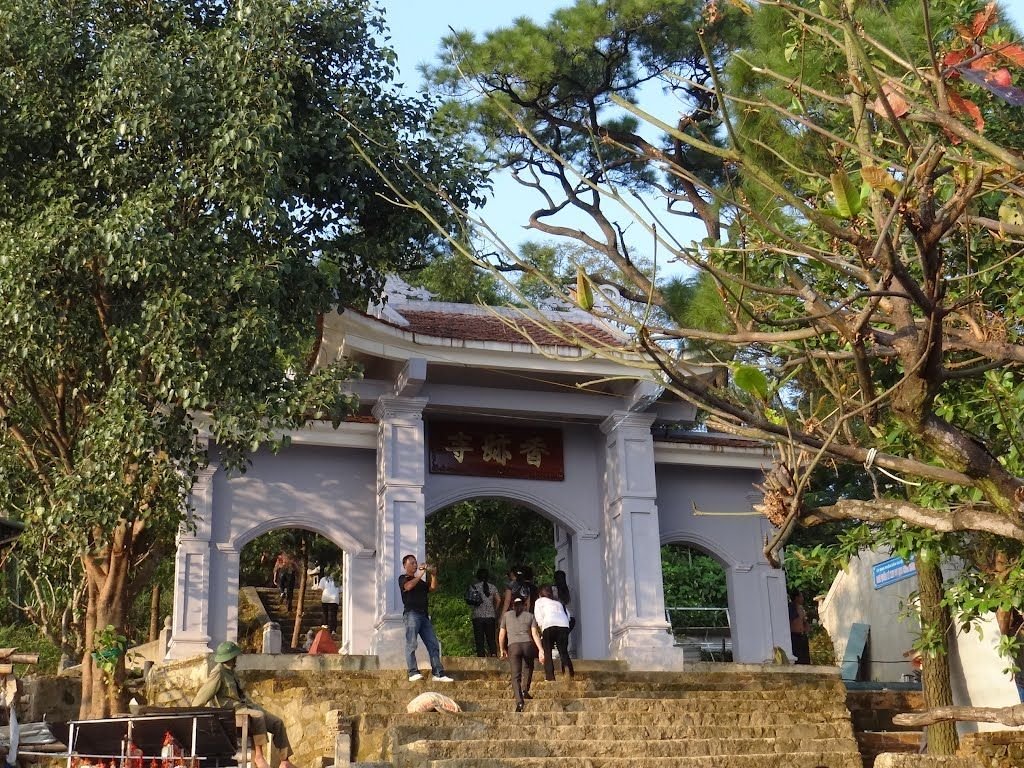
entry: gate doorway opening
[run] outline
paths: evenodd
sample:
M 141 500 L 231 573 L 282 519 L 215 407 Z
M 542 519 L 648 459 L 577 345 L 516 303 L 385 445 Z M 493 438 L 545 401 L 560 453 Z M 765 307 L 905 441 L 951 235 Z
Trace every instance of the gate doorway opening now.
M 242 548 L 239 564 L 238 642 L 246 652 L 261 653 L 263 626 L 259 609 L 252 603 L 255 595 L 271 620 L 280 624 L 283 652 L 300 652 L 308 648 L 308 641 L 320 626 L 337 621 L 333 637 L 340 642 L 343 617 L 340 610 L 341 594 L 344 587 L 342 573 L 344 551 L 321 534 L 299 528 L 274 529 L 256 537 Z M 338 588 L 338 610 L 323 607 L 321 581 L 324 577 L 331 577 Z
M 548 518 L 529 507 L 502 498 L 474 498 L 449 505 L 429 515 L 426 520 L 426 561 L 438 567 L 439 587 L 430 597 L 432 619 L 445 656 L 477 656 L 472 623 L 473 608 L 464 600 L 467 587 L 476 581 L 476 573 L 482 568 L 488 571 L 489 580 L 502 595 L 509 580 L 509 571 L 517 565 L 532 568 L 536 585 L 553 583 L 556 553 L 554 524 Z
M 662 546 L 661 555 L 666 617 L 671 626 L 674 644 L 683 649 L 688 661 L 732 661 L 732 629 L 726 571 L 718 559 L 698 548 L 684 543 L 670 543 Z

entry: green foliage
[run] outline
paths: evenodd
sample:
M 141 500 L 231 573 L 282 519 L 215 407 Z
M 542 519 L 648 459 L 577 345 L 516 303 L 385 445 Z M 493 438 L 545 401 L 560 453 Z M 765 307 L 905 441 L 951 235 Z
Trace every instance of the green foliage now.
M 27 674 L 54 674 L 58 671 L 61 655 L 59 647 L 40 633 L 34 625 L 23 624 L 14 624 L 0 625 L 0 647 L 9 648 L 16 648 L 22 653 L 40 653 L 39 663 L 31 666 L 16 665 L 16 673 L 20 676 Z
M 115 683 L 114 676 L 119 664 L 122 664 L 127 651 L 128 645 L 127 637 L 119 633 L 113 625 L 108 624 L 102 629 L 96 632 L 93 642 L 94 649 L 91 653 L 92 658 L 104 675 L 109 685 Z
M 432 514 L 426 522 L 427 561 L 437 565 L 443 578 L 442 586 L 461 598 L 466 582 L 451 587 L 451 577 L 457 574 L 469 579 L 479 567 L 488 567 L 496 584 L 502 580 L 509 567 L 518 564 L 534 567 L 536 583 L 552 579 L 554 555 L 552 523 L 532 510 L 501 499 L 479 499 L 458 503 Z
M 431 617 L 436 630 L 443 654 L 447 656 L 474 656 L 476 652 L 474 641 L 470 610 L 463 600 L 462 594 L 470 577 L 450 586 L 444 585 L 430 597 Z
M 711 556 L 684 545 L 668 544 L 661 547 L 662 572 L 666 607 L 728 607 L 726 576 L 723 566 Z
M 437 256 L 422 268 L 415 271 L 403 273 L 402 277 L 411 285 L 421 287 L 431 292 L 437 301 L 492 305 L 503 304 L 505 296 L 496 278 L 461 256 L 449 252 Z
M 394 83 L 394 54 L 377 41 L 385 26 L 377 9 L 364 0 L 246 0 L 228 5 L 212 0 L 163 0 L 135 5 L 106 0 L 73 4 L 8 0 L 0 8 L 0 140 L 0 337 L 0 506 L 28 524 L 20 551 L 39 553 L 34 568 L 80 556 L 98 595 L 107 579 L 117 593 L 103 599 L 97 621 L 123 629 L 129 603 L 172 544 L 193 479 L 208 459 L 201 429 L 215 441 L 222 466 L 243 469 L 247 452 L 312 418 L 337 422 L 354 406 L 337 385 L 358 372 L 346 362 L 308 371 L 318 316 L 339 304 L 366 299 L 388 270 L 409 269 L 433 253 L 441 239 L 433 225 L 395 206 L 377 170 L 384 170 L 443 225 L 452 218 L 420 181 L 442 182 L 453 199 L 470 205 L 481 177 L 424 97 L 405 97 Z

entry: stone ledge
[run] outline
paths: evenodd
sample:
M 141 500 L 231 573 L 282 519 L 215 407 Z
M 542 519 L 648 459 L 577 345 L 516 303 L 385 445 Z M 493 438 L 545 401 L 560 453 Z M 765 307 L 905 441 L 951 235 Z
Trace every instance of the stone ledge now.
M 983 764 L 978 758 L 971 756 L 942 756 L 900 753 L 882 753 L 877 756 L 874 764 L 876 768 L 984 768 Z

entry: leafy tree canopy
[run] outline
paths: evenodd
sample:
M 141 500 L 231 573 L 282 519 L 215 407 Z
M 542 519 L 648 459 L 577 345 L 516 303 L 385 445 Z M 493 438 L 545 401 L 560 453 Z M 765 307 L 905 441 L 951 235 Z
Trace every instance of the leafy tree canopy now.
M 408 268 L 426 259 L 441 241 L 435 226 L 451 220 L 434 195 L 413 182 L 426 179 L 447 190 L 449 202 L 470 205 L 479 177 L 464 164 L 465 155 L 434 118 L 428 99 L 403 97 L 393 85 L 394 54 L 377 41 L 384 24 L 378 9 L 364 0 L 156 0 L 152 2 L 2 0 L 0 9 L 0 272 L 0 506 L 30 524 L 22 545 L 40 556 L 32 567 L 46 569 L 51 558 L 80 554 L 88 586 L 85 637 L 88 651 L 96 629 L 111 624 L 121 631 L 130 597 L 145 581 L 145 565 L 162 557 L 182 518 L 185 495 L 207 458 L 199 426 L 215 440 L 225 465 L 242 466 L 246 452 L 280 428 L 300 425 L 308 418 L 340 420 L 350 405 L 337 383 L 355 372 L 345 363 L 308 373 L 318 315 L 374 289 L 385 270 Z M 435 213 L 432 225 L 390 204 L 380 169 L 392 176 L 392 184 Z M 83 711 L 100 714 L 115 706 L 111 692 L 90 688 L 93 675 L 87 664 Z M 358 133 L 364 143 L 358 152 L 350 139 Z

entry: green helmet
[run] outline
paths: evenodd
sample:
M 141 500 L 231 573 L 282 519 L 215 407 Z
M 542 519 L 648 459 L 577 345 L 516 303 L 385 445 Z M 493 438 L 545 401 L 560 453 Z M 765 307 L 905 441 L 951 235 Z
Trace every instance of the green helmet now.
M 214 654 L 214 661 L 218 663 L 223 663 L 235 658 L 241 654 L 242 650 L 235 642 L 229 641 L 224 641 L 219 644 Z

